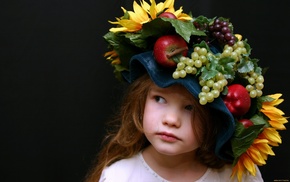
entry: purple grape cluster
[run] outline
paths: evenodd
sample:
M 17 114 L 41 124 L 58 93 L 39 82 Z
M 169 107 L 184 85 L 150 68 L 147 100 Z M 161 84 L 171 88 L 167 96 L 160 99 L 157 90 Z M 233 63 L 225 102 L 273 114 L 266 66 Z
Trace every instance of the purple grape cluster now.
M 233 46 L 235 44 L 236 40 L 235 36 L 234 36 L 230 27 L 230 23 L 228 21 L 222 20 L 217 18 L 217 19 L 214 20 L 213 24 L 208 27 L 210 32 L 211 32 L 213 37 L 217 39 L 220 43 L 224 43 L 230 45 L 228 46 Z

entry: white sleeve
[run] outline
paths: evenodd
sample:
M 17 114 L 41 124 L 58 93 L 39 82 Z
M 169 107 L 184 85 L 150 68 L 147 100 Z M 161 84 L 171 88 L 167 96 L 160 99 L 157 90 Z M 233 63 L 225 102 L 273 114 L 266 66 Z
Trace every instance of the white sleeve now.
M 114 167 L 106 167 L 102 172 L 99 182 L 109 182 L 124 181 L 123 178 L 126 176 L 122 176 L 122 173 L 118 173 Z
M 107 181 L 106 170 L 105 168 L 102 172 L 99 182 L 103 182 Z
M 128 178 L 129 180 L 131 176 L 131 174 L 135 174 L 132 171 L 133 169 L 139 167 L 137 166 L 135 167 L 131 165 L 127 165 L 129 164 L 123 161 L 125 160 L 121 160 L 111 165 L 106 167 L 102 172 L 99 182 L 117 182 L 115 181 L 122 182 L 128 182 Z
M 261 173 L 258 167 L 256 166 L 255 165 L 256 169 L 256 175 L 255 176 L 248 174 L 250 175 L 245 175 L 245 178 L 241 181 L 245 181 L 258 182 L 263 182 L 264 181 L 262 177 Z

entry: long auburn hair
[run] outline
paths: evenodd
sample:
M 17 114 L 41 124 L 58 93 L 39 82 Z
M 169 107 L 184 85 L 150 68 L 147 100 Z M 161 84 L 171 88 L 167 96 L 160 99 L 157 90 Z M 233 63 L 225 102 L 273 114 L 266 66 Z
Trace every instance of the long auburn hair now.
M 154 84 L 150 78 L 149 75 L 145 74 L 133 82 L 127 89 L 122 101 L 122 104 L 119 111 L 115 116 L 111 122 L 107 123 L 110 129 L 107 134 L 103 142 L 103 147 L 98 154 L 92 168 L 87 174 L 85 178 L 85 182 L 98 182 L 100 178 L 101 174 L 105 167 L 109 166 L 119 160 L 131 157 L 150 145 L 143 132 L 142 119 L 147 95 L 150 87 Z M 201 122 L 193 126 L 199 126 L 193 128 L 195 135 L 197 130 L 201 130 L 202 136 L 196 136 L 201 145 L 197 150 L 197 157 L 200 162 L 212 168 L 220 168 L 226 163 L 214 154 L 215 143 L 215 139 L 221 125 L 222 121 L 218 121 L 217 113 L 206 106 L 203 106 L 198 103 L 197 98 L 196 101 L 194 107 L 198 110 L 194 113 L 199 117 Z

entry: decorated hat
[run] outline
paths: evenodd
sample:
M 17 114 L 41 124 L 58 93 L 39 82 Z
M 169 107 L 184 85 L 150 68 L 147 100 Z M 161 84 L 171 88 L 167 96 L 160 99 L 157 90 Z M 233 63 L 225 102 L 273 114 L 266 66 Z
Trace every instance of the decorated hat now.
M 131 83 L 145 73 L 148 73 L 153 82 L 160 87 L 168 87 L 174 84 L 181 84 L 198 100 L 201 105 L 206 105 L 220 112 L 224 125 L 218 135 L 215 150 L 216 155 L 222 159 L 232 162 L 233 166 L 232 176 L 236 176 L 241 181 L 243 173 L 247 171 L 255 176 L 255 165 L 265 165 L 268 155 L 274 155 L 272 148 L 282 143 L 278 130 L 286 130 L 284 124 L 288 122 L 282 111 L 276 107 L 283 102 L 282 94 L 263 95 L 265 69 L 258 65 L 259 60 L 251 57 L 251 48 L 247 40 L 242 38 L 240 34 L 235 34 L 233 25 L 228 18 L 220 17 L 209 18 L 201 15 L 197 17 L 184 13 L 181 6 L 177 11 L 174 7 L 174 0 L 168 0 L 157 4 L 154 0 L 150 0 L 150 4 L 143 0 L 138 4 L 134 0 L 132 12 L 122 7 L 124 14 L 111 23 L 115 25 L 104 37 L 108 44 L 109 51 L 104 54 L 106 58 L 114 68 L 114 73 L 119 80 Z

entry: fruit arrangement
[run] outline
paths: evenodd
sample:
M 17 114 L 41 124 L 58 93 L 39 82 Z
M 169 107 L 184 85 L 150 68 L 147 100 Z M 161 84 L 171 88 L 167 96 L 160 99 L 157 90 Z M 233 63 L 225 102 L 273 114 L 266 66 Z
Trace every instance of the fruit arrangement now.
M 144 12 L 138 12 L 140 14 L 144 13 L 143 24 L 134 20 L 139 17 L 136 12 L 126 11 L 123 17 L 113 24 L 119 24 L 121 27 L 113 28 L 103 37 L 109 42 L 109 46 L 113 51 L 107 52 L 105 56 L 115 68 L 116 77 L 122 80 L 122 72 L 128 69 L 129 60 L 132 56 L 142 52 L 151 51 L 156 62 L 162 67 L 172 70 L 172 77 L 175 79 L 182 79 L 188 75 L 192 75 L 198 79 L 201 87 L 201 91 L 198 97 L 201 105 L 205 105 L 212 102 L 217 98 L 221 97 L 226 105 L 233 115 L 241 117 L 251 110 L 250 108 L 252 99 L 258 98 L 263 95 L 262 89 L 264 88 L 264 70 L 257 65 L 258 60 L 250 58 L 251 48 L 246 39 L 242 41 L 242 36 L 238 34 L 234 34 L 234 29 L 232 24 L 227 18 L 221 17 L 208 18 L 204 16 L 193 17 L 183 13 L 180 8 L 179 11 L 173 11 L 172 7 L 164 7 L 164 10 L 159 12 L 145 9 L 145 5 L 139 7 L 144 9 Z M 234 93 L 238 93 L 236 97 Z

